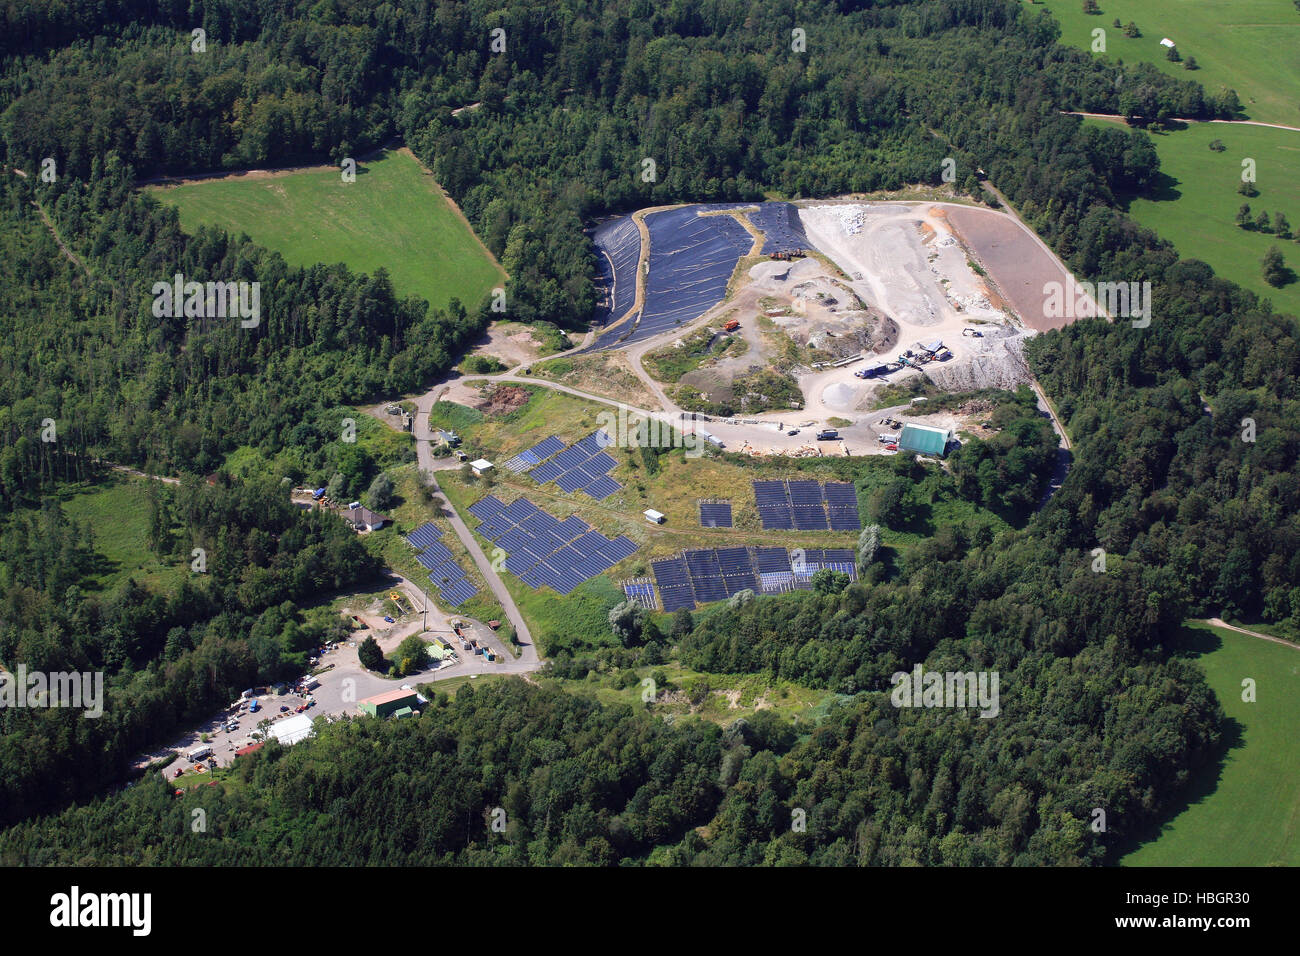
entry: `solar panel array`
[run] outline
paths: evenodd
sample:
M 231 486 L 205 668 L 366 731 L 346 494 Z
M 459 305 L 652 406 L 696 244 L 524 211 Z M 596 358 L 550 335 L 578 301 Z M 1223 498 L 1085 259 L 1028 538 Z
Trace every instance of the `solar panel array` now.
M 425 548 L 441 536 L 441 531 L 430 521 L 413 530 L 410 534 L 405 536 L 405 540 L 414 547 L 418 549 Z
M 719 528 L 732 528 L 732 509 L 729 501 L 699 501 L 700 513 L 700 523 L 702 527 Z
M 465 572 L 455 561 L 449 549 L 438 540 L 441 535 L 440 530 L 431 522 L 418 527 L 404 538 L 417 552 L 416 559 L 429 573 L 430 582 L 450 606 L 455 607 L 477 594 L 477 588 L 469 581 Z
M 561 521 L 521 497 L 508 505 L 489 494 L 468 508 L 480 520 L 479 533 L 493 541 L 507 554 L 505 567 L 535 590 L 545 584 L 560 594 L 567 594 L 583 582 L 601 573 L 637 551 L 637 545 L 623 535 L 611 540 L 593 529 L 575 514 Z
M 539 443 L 513 457 L 504 463 L 503 467 L 512 473 L 517 474 L 537 466 L 564 448 L 563 440 L 555 436 L 550 436 Z
M 828 569 L 842 572 L 856 580 L 857 574 L 853 549 L 796 549 L 791 554 L 791 566 L 795 581 L 795 586 L 801 588 L 811 588 L 811 577 L 819 570 Z
M 614 442 L 603 430 L 599 429 L 560 453 L 553 460 L 539 466 L 528 474 L 541 485 L 553 481 L 564 491 L 570 494 L 581 490 L 595 500 L 603 500 L 623 487 L 607 475 L 617 465 L 617 461 L 603 450 Z
M 812 480 L 791 480 L 787 482 L 779 481 L 754 481 L 753 486 L 760 519 L 765 530 L 857 530 L 861 528 L 856 491 L 852 483 L 832 482 L 822 485 Z
M 727 598 L 744 590 L 772 594 L 811 588 L 811 575 L 824 568 L 842 571 L 857 580 L 852 549 L 812 549 L 791 551 L 769 547 L 735 548 L 687 550 L 675 557 L 652 562 L 652 570 L 664 612 Z
M 652 562 L 652 571 L 659 590 L 661 603 L 664 611 L 669 612 L 684 608 L 694 608 L 696 602 L 687 566 L 683 557 L 678 557 Z
M 622 583 L 622 588 L 627 599 L 644 608 L 652 611 L 656 609 L 653 579 L 646 577 L 642 577 L 628 580 Z

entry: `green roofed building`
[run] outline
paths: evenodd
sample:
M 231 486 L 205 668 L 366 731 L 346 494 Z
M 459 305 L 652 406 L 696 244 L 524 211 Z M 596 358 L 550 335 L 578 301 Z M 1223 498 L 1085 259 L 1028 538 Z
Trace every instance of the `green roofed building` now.
M 951 430 L 909 423 L 904 425 L 898 443 L 900 451 L 942 457 L 951 438 Z
M 419 699 L 415 691 L 396 689 L 359 701 L 359 709 L 364 713 L 380 718 L 384 718 L 394 715 L 400 710 L 405 708 L 410 709 L 418 708 L 420 704 Z

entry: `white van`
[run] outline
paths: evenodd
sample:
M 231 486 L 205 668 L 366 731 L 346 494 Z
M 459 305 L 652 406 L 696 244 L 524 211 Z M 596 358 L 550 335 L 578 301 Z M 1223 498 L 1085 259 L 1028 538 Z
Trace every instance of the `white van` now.
M 208 745 L 203 745 L 190 751 L 188 755 L 189 760 L 194 763 L 198 763 L 212 755 L 213 751 L 212 747 Z

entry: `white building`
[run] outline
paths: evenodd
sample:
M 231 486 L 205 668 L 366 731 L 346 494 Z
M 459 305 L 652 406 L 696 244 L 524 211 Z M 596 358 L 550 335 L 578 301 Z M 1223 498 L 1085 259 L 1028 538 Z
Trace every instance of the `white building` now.
M 481 476 L 495 467 L 491 462 L 485 459 L 479 459 L 471 462 L 471 468 L 475 476 Z
M 312 718 L 305 713 L 293 715 L 273 724 L 270 729 L 271 734 L 278 740 L 281 745 L 288 746 L 296 743 L 308 737 L 312 732 Z

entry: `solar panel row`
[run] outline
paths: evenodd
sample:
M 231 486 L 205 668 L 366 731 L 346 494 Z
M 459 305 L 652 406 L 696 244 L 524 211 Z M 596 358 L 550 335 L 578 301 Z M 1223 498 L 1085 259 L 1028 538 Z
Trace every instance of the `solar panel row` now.
M 678 557 L 652 562 L 651 567 L 665 612 L 723 599 L 747 589 L 768 594 L 783 593 L 796 588 L 809 589 L 812 575 L 823 567 L 841 571 L 856 579 L 853 550 L 849 549 L 808 549 L 791 552 L 775 547 L 736 548 L 686 550 Z
M 791 480 L 786 482 L 776 481 L 754 481 L 753 486 L 760 519 L 765 530 L 856 530 L 861 528 L 855 487 L 850 483 L 833 482 L 822 485 L 812 480 Z
M 553 460 L 533 470 L 530 474 L 540 485 L 553 481 L 566 493 L 584 491 L 595 500 L 603 500 L 622 488 L 621 484 L 608 477 L 607 473 L 617 465 L 617 461 L 602 450 L 612 444 L 612 440 L 603 429 L 599 429 L 558 454 Z
M 702 527 L 732 528 L 732 508 L 730 502 L 700 502 L 700 522 Z
M 419 526 L 406 536 L 407 542 L 417 549 L 426 548 L 440 536 L 441 532 L 431 521 Z
M 575 514 L 561 521 L 521 497 L 507 506 L 495 500 L 481 510 L 489 515 L 477 529 L 507 553 L 506 568 L 535 589 L 545 584 L 561 594 L 568 594 L 579 584 L 603 572 L 636 551 L 637 545 L 625 537 L 609 539 L 595 531 Z M 477 514 L 473 505 L 469 511 Z

